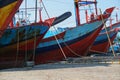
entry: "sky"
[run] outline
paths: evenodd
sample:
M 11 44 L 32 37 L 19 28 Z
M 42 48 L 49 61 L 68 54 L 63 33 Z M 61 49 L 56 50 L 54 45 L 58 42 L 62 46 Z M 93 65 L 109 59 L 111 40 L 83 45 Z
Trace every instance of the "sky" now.
M 57 27 L 74 27 L 76 23 L 75 20 L 75 14 L 74 1 L 72 0 L 43 0 L 43 2 L 48 13 L 50 17 L 56 17 L 68 11 L 70 11 L 72 14 L 73 15 L 64 21 L 54 26 Z M 100 8 L 102 11 L 103 12 L 106 8 L 113 7 L 113 6 L 116 7 L 116 8 L 113 13 L 112 16 L 113 20 L 114 19 L 113 23 L 114 21 L 115 23 L 115 15 L 117 12 L 120 20 L 120 0 L 97 0 L 98 4 L 97 5 L 98 9 L 98 13 Z M 81 22 L 83 22 L 84 24 L 85 20 L 84 9 L 88 9 L 89 14 L 91 12 L 93 11 L 89 10 L 94 8 L 92 4 L 91 6 L 87 7 L 80 7 L 80 10 L 81 14 L 80 12 Z M 29 17 L 30 21 L 34 21 L 34 10 L 28 10 L 28 15 L 29 13 L 28 19 Z M 35 5 L 35 0 L 27 0 L 28 3 L 27 4 L 28 7 L 34 7 Z M 43 20 L 48 19 L 48 16 L 46 14 L 44 9 L 42 9 L 42 18 Z M 25 3 L 23 2 L 20 8 L 21 8 L 25 7 Z M 39 0 L 38 1 L 38 8 L 40 5 Z M 39 19 L 39 15 L 37 15 L 38 17 L 38 21 Z

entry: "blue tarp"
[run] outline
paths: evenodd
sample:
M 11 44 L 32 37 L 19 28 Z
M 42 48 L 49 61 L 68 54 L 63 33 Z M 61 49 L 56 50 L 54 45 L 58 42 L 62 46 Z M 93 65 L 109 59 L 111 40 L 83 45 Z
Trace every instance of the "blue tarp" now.
M 94 4 L 96 2 L 92 1 L 81 1 L 80 0 L 79 5 L 85 5 Z

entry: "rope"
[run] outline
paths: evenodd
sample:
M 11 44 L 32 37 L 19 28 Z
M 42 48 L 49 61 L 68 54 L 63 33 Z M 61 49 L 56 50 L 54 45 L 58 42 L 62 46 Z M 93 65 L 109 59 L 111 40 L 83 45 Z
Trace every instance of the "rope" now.
M 19 51 L 19 29 L 17 29 L 18 38 L 17 39 L 17 52 L 16 56 L 15 67 L 17 66 L 18 57 Z
M 81 57 L 81 55 L 80 55 L 74 51 L 64 42 L 64 43 L 69 50 L 75 55 L 79 57 Z
M 67 57 L 66 57 L 65 53 L 62 48 L 55 34 L 54 36 L 57 42 L 59 47 L 60 47 L 61 52 L 62 52 L 65 59 L 65 61 Z M 52 33 L 53 33 L 53 32 L 52 31 Z
M 36 29 L 35 27 L 34 34 L 34 47 L 33 54 L 32 61 L 34 61 L 36 52 L 35 49 L 36 51 Z M 37 0 L 36 0 L 36 3 L 35 10 L 36 8 L 35 13 L 35 24 L 37 21 Z
M 106 33 L 108 38 L 108 40 L 110 44 L 110 45 L 112 48 L 112 52 L 115 58 L 115 56 L 116 56 L 111 42 L 108 31 L 107 32 L 107 28 L 102 15 L 101 16 L 103 25 L 104 23 Z M 100 14 L 102 14 L 101 8 L 100 10 Z
M 65 61 L 67 57 L 66 57 L 65 53 L 62 48 L 56 36 L 54 36 L 56 40 L 61 51 L 65 59 Z M 43 2 L 44 1 L 41 2 L 43 6 L 48 17 L 49 19 L 50 17 L 47 11 Z M 54 27 L 54 26 L 53 25 L 53 27 Z
M 27 32 L 26 30 L 25 39 L 26 39 L 25 44 L 26 44 L 25 47 L 25 62 L 27 62 L 27 42 L 28 44 L 27 39 Z
M 35 27 L 34 38 L 34 47 L 33 56 L 32 60 L 34 61 L 35 57 L 36 50 L 35 52 L 36 46 L 36 29 Z
M 57 42 L 59 47 L 60 47 L 61 51 L 63 54 L 66 60 L 66 58 L 67 58 L 59 42 L 55 34 L 54 36 Z M 64 42 L 64 43 L 71 52 L 75 55 L 81 57 L 80 55 L 76 53 Z M 47 12 L 46 7 L 45 9 L 44 3 L 42 3 L 45 10 L 49 18 L 50 18 L 48 13 Z M 56 31 L 57 31 L 55 27 L 53 26 Z M 42 0 L 42 2 L 43 2 L 43 1 Z M 53 34 L 54 34 L 54 33 L 53 32 Z
M 63 42 L 68 49 L 75 55 L 79 57 L 81 57 L 81 55 L 80 55 L 75 52 L 64 42 Z M 54 29 L 58 32 L 58 31 L 55 27 Z M 59 35 L 58 35 L 59 37 L 61 36 Z M 61 38 L 62 40 L 64 39 L 62 38 Z
M 17 41 L 17 52 L 16 56 L 15 67 L 17 66 L 18 57 L 19 51 L 19 29 L 17 29 L 17 36 L 18 34 Z M 19 13 L 18 15 L 18 19 L 19 21 L 17 22 L 20 22 L 19 17 L 20 19 Z M 19 27 L 18 25 L 17 27 Z

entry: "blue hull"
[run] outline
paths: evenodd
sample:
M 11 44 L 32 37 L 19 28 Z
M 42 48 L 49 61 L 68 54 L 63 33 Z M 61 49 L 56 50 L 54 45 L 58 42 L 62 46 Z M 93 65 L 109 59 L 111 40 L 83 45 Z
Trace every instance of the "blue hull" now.
M 103 42 L 108 41 L 107 34 L 105 33 L 106 31 L 104 28 L 103 31 L 102 29 L 99 35 L 96 39 L 94 43 L 94 45 L 101 44 Z M 118 31 L 111 31 L 111 29 L 110 27 L 107 27 L 107 29 L 108 33 L 110 31 L 112 32 L 109 33 L 109 37 L 112 38 L 117 32 Z M 113 24 L 112 26 L 112 30 L 120 27 L 120 22 Z
M 93 45 L 90 50 L 91 52 L 100 53 L 106 53 L 109 47 L 110 47 L 110 42 L 109 44 L 108 38 L 106 32 L 106 30 L 104 29 L 102 30 L 101 31 L 95 41 Z M 112 43 L 117 34 L 117 32 L 120 30 L 115 30 L 120 27 L 120 22 L 119 22 L 117 23 L 116 23 L 112 25 L 112 29 L 109 27 L 107 27 L 107 30 L 109 34 L 109 39 L 110 37 L 111 43 Z
M 35 37 L 36 36 L 37 37 L 45 34 L 46 32 L 49 28 L 48 26 L 36 25 L 29 25 L 27 26 L 20 27 L 16 28 L 10 29 L 5 30 L 4 34 L 3 35 L 0 39 L 0 48 L 1 48 L 11 45 L 17 44 L 19 40 L 19 43 L 23 41 L 31 39 Z M 36 31 L 36 35 L 35 33 Z

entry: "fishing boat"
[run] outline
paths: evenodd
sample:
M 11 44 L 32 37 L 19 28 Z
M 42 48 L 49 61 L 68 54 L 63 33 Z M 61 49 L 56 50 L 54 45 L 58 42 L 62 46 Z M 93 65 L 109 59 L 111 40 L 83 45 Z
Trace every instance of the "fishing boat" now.
M 95 41 L 93 45 L 90 49 L 90 52 L 93 53 L 107 53 L 108 49 L 109 49 L 110 45 L 107 35 L 106 30 L 104 29 L 103 29 L 98 36 Z M 119 30 L 118 27 L 120 27 L 120 22 L 117 22 L 117 23 L 110 25 L 113 27 L 111 28 L 110 26 L 105 29 L 107 29 L 111 43 L 113 42 Z
M 4 33 L 0 39 L 0 63 L 1 61 L 0 65 L 0 68 L 4 68 L 17 67 L 25 66 L 25 64 L 27 60 L 28 59 L 32 56 L 36 47 L 40 42 L 41 40 L 44 36 L 50 27 L 59 23 L 63 21 L 69 17 L 71 16 L 71 12 L 65 12 L 65 13 L 61 15 L 58 17 L 51 18 L 44 21 L 40 21 L 35 23 L 31 23 L 28 25 L 23 24 L 22 26 L 15 27 L 9 28 L 11 29 L 6 29 Z M 29 52 L 32 52 L 32 54 L 29 54 Z
M 4 49 L 11 50 L 11 48 L 15 48 L 16 47 L 15 44 L 16 46 L 19 42 L 19 49 L 22 50 L 28 50 L 33 49 L 33 45 L 35 44 L 33 44 L 35 40 L 34 40 L 36 36 L 36 47 L 37 45 L 45 34 L 50 27 L 51 26 L 52 26 L 59 23 L 72 15 L 71 14 L 70 12 L 67 12 L 63 14 L 58 17 L 53 17 L 55 18 L 48 19 L 43 22 L 32 23 L 28 25 L 23 24 L 22 26 L 12 28 L 8 29 L 6 29 L 3 35 L 0 39 L 0 50 L 1 48 L 0 52 L 3 53 L 5 53 Z M 25 48 L 26 46 L 27 48 L 27 49 Z
M 89 49 L 93 43 L 95 39 L 101 30 L 104 24 L 103 23 L 104 21 L 105 23 L 107 19 L 111 14 L 114 8 L 115 7 L 110 8 L 105 10 L 104 14 L 98 15 L 96 19 L 93 20 L 88 23 L 82 24 L 80 24 L 79 19 L 80 21 L 79 17 L 79 13 L 78 2 L 80 1 L 75 1 L 76 13 L 76 20 L 77 24 L 76 27 L 69 29 L 65 31 L 54 36 L 42 39 L 41 43 L 38 46 L 36 50 L 35 59 L 35 64 L 40 64 L 45 63 L 54 62 L 67 59 L 67 57 L 75 57 L 86 56 Z M 101 15 L 104 19 L 102 23 Z
M 0 24 L 0 38 L 4 32 L 4 30 L 6 30 L 8 25 L 10 22 L 12 18 L 17 11 L 23 0 L 0 0 L 0 21 L 1 19 Z

